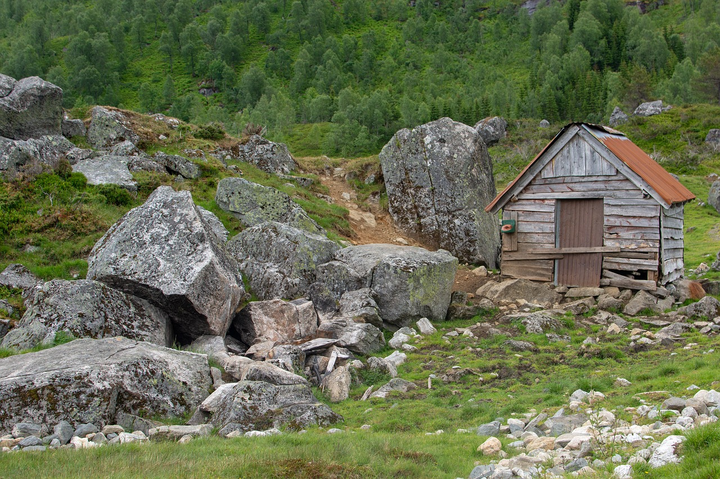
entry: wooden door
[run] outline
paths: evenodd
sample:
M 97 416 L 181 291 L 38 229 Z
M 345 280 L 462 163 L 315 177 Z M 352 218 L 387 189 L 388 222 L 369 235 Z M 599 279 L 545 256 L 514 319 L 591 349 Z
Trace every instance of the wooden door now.
M 559 249 L 568 248 L 599 247 L 603 246 L 604 204 L 603 199 L 574 199 L 572 200 L 558 200 L 556 243 Z M 602 268 L 602 253 L 563 253 L 564 257 L 557 262 L 556 271 L 556 281 L 559 285 L 599 287 Z

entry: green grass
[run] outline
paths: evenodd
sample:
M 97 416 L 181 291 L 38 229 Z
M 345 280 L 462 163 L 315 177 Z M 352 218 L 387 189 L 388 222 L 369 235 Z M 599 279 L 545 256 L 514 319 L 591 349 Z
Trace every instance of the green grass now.
M 479 456 L 476 451 L 478 439 L 474 434 L 447 434 L 432 436 L 357 431 L 331 435 L 319 430 L 312 430 L 303 435 L 291 434 L 262 438 L 224 440 L 217 438 L 199 439 L 181 447 L 173 443 L 160 443 L 149 445 L 127 445 L 80 451 L 62 450 L 40 453 L 0 454 L 0 468 L 3 478 L 26 477 L 143 477 L 166 478 L 187 477 L 240 478 L 364 478 L 409 477 L 440 478 L 466 476 Z

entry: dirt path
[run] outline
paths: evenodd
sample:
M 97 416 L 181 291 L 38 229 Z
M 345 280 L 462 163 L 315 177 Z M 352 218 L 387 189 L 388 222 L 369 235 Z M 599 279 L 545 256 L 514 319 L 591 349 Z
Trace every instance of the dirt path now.
M 371 211 L 365 211 L 357 205 L 357 194 L 342 177 L 319 176 L 320 182 L 327 187 L 334 204 L 342 206 L 349 210 L 349 221 L 355 236 L 348 240 L 357 245 L 361 244 L 382 243 L 405 245 L 422 246 L 422 244 L 399 231 L 395 226 L 389 214 L 381 209 L 378 203 L 368 202 Z
M 353 244 L 358 245 L 362 244 L 381 243 L 418 246 L 424 247 L 424 245 L 404 234 L 395 226 L 389 213 L 381 209 L 378 203 L 368 202 L 371 211 L 365 211 L 357 205 L 357 195 L 350 185 L 341 177 L 335 177 L 327 175 L 320 175 L 319 180 L 328 189 L 328 193 L 335 204 L 345 207 L 349 210 L 349 222 L 355 236 L 348 240 Z M 486 282 L 489 278 L 479 276 L 472 272 L 472 267 L 461 265 L 458 269 L 453 290 L 474 293 L 480 286 Z

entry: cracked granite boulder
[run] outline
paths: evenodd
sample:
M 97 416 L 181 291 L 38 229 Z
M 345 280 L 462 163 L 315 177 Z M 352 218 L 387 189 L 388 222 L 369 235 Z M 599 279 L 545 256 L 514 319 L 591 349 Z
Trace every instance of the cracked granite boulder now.
M 132 339 L 146 341 L 165 346 L 170 346 L 173 340 L 171 324 L 168 316 L 158 308 L 143 300 L 112 289 L 102 283 L 90 280 L 67 281 L 63 280 L 53 280 L 37 286 L 25 313 L 17 326 L 10 331 L 2 340 L 2 347 L 8 348 L 25 349 L 31 348 L 39 344 L 52 344 L 58 332 L 62 332 L 75 338 L 97 338 L 123 336 Z
M 235 314 L 246 296 L 236 261 L 224 250 L 223 241 L 205 219 L 206 213 L 196 207 L 189 192 L 185 191 L 176 192 L 168 186 L 161 186 L 153 192 L 144 204 L 130 211 L 111 227 L 92 249 L 88 261 L 88 278 L 100 281 L 114 288 L 149 301 L 169 313 L 178 342 L 188 344 L 202 335 L 225 335 Z
M 56 424 L 64 420 L 74 424 L 90 423 L 101 426 L 115 423 L 118 416 L 125 414 L 155 416 L 181 416 L 193 411 L 207 396 L 212 384 L 212 377 L 206 355 L 175 350 L 149 343 L 120 338 L 79 339 L 63 345 L 33 353 L 11 356 L 0 360 L 0 435 L 9 433 L 15 423 Z
M 21 79 L 17 81 L 10 77 L 0 74 L 0 137 L 17 140 L 25 140 L 48 135 L 53 136 L 58 136 L 62 134 L 61 126 L 63 115 L 62 105 L 63 93 L 61 88 L 36 76 Z
M 496 192 L 491 162 L 484 140 L 476 129 L 445 117 L 411 129 L 403 129 L 397 132 L 383 148 L 379 156 L 389 200 L 389 211 L 396 225 L 402 230 L 432 248 L 442 248 L 448 250 L 462 262 L 485 265 L 489 268 L 497 268 L 500 243 L 498 216 L 485 212 L 484 208 L 494 199 Z
M 288 298 L 292 299 L 304 296 L 316 279 L 316 271 L 318 266 L 331 260 L 340 247 L 323 235 L 311 233 L 282 223 L 270 221 L 246 229 L 231 239 L 227 245 L 228 250 L 238 262 L 242 274 L 248 280 L 250 288 L 259 299 L 264 300 Z

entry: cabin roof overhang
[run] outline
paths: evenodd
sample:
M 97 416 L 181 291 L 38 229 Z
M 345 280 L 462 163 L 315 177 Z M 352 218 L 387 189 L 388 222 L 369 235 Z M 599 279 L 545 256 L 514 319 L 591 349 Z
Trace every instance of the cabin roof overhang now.
M 620 132 L 607 127 L 585 123 L 571 123 L 563 128 L 523 170 L 484 210 L 488 212 L 495 213 L 525 188 L 547 163 L 551 161 L 574 136 L 579 135 L 586 141 L 606 160 L 633 183 L 665 208 L 694 199 L 695 195 L 685 187 L 641 149 Z

